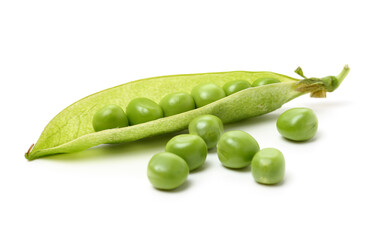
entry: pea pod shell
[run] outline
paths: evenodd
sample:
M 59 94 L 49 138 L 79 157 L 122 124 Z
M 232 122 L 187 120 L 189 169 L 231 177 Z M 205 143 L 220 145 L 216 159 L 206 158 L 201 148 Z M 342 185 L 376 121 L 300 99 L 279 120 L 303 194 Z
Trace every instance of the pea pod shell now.
M 232 122 L 247 118 L 261 115 L 279 108 L 285 103 L 305 93 L 305 91 L 297 91 L 298 79 L 271 72 L 259 72 L 235 71 L 233 72 L 175 75 L 150 78 L 134 81 L 95 93 L 76 102 L 65 109 L 53 118 L 45 128 L 37 142 L 25 155 L 27 159 L 31 160 L 50 155 L 64 153 L 70 153 L 84 150 L 97 145 L 108 143 L 119 143 L 133 141 L 148 137 L 186 129 L 190 121 L 197 116 L 208 114 L 216 115 L 225 123 Z M 133 99 L 139 97 L 147 97 L 158 103 L 160 99 L 170 93 L 182 91 L 190 92 L 193 87 L 202 83 L 214 83 L 221 86 L 230 81 L 241 79 L 251 82 L 264 77 L 279 79 L 281 83 L 246 89 L 207 105 L 200 108 L 179 114 L 140 124 L 116 129 L 111 129 L 98 132 L 94 132 L 92 125 L 92 118 L 95 112 L 106 104 L 116 104 L 123 108 Z

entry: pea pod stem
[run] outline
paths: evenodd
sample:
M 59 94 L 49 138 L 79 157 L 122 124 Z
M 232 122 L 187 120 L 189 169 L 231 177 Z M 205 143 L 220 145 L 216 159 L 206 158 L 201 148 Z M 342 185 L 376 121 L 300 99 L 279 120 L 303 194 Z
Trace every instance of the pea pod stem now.
M 54 117 L 44 130 L 36 144 L 29 149 L 25 155 L 26 159 L 31 160 L 55 154 L 78 152 L 100 144 L 129 142 L 157 135 L 184 130 L 194 118 L 201 115 L 210 114 L 218 117 L 225 123 L 234 122 L 239 120 L 266 114 L 279 108 L 285 103 L 308 92 L 314 97 L 324 97 L 327 91 L 333 91 L 344 79 L 349 71 L 347 64 L 341 73 L 336 77 L 298 79 L 271 72 L 252 72 L 242 71 L 178 75 L 150 78 L 134 81 L 90 95 L 71 105 Z M 276 78 L 281 82 L 278 83 L 245 89 L 236 93 L 199 108 L 179 114 L 127 127 L 94 132 L 91 122 L 95 112 L 106 104 L 116 104 L 124 108 L 132 99 L 139 97 L 146 97 L 158 102 L 167 94 L 181 91 L 190 92 L 193 87 L 202 83 L 214 83 L 221 86 L 230 81 L 241 79 L 251 83 L 260 78 Z
M 347 63 L 342 70 L 340 74 L 338 74 L 336 78 L 338 79 L 338 87 L 346 77 L 348 74 L 350 70 L 349 66 L 348 65 Z

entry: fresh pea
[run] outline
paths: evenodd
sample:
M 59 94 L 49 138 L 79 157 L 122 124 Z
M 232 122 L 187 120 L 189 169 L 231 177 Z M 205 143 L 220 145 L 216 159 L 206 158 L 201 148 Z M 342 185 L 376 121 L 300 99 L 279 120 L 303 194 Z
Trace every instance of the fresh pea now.
M 217 147 L 217 151 L 219 159 L 224 166 L 230 168 L 242 168 L 247 166 L 250 164 L 253 157 L 256 152 L 259 151 L 259 146 L 256 140 L 249 134 L 245 132 L 236 130 L 234 131 L 230 131 L 223 134 L 218 143 Z
M 306 108 L 293 108 L 286 111 L 280 115 L 277 121 L 277 128 L 280 134 L 284 137 L 290 140 L 297 141 L 305 141 L 310 139 L 316 134 L 318 127 L 318 120 L 315 114 L 312 109 Z
M 273 111 L 279 108 L 285 103 L 306 93 L 314 97 L 325 97 L 325 93 L 334 91 L 342 82 L 350 71 L 347 64 L 339 75 L 331 77 L 298 79 L 271 72 L 262 72 L 240 71 L 212 73 L 174 75 L 149 78 L 129 82 L 88 96 L 70 105 L 53 118 L 45 128 L 38 140 L 33 146 L 29 148 L 25 155 L 26 159 L 31 160 L 54 154 L 71 153 L 81 151 L 105 143 L 114 143 L 131 142 L 148 137 L 187 129 L 189 123 L 197 116 L 209 114 L 216 115 L 225 123 L 235 122 L 247 118 L 259 116 Z M 119 105 L 126 105 L 136 97 L 147 97 L 157 102 L 170 92 L 188 92 L 194 87 L 200 84 L 211 83 L 221 86 L 234 79 L 245 79 L 252 82 L 260 78 L 277 78 L 282 84 L 273 84 L 267 87 L 256 87 L 241 91 L 214 102 L 205 107 L 182 113 L 156 121 L 150 121 L 133 126 L 95 132 L 92 126 L 92 119 L 95 113 L 107 103 L 119 103 Z
M 170 152 L 175 154 L 179 156 L 186 161 L 189 167 L 190 171 L 198 168 L 203 165 L 206 159 L 207 153 L 207 147 L 204 141 L 201 137 L 195 135 L 187 134 L 182 134 L 172 138 L 166 145 L 165 150 L 166 152 Z
M 189 168 L 185 161 L 180 157 L 172 153 L 166 152 L 161 152 L 153 156 L 149 162 L 147 170 L 147 175 L 149 180 L 154 187 L 158 189 L 169 190 L 175 189 L 184 183 L 189 173 Z
M 129 125 L 128 119 L 125 113 L 121 107 L 117 105 L 113 104 L 110 104 L 105 106 L 99 110 L 94 114 L 92 123 L 95 131 L 100 131 L 108 129 L 125 127 Z
M 190 134 L 198 135 L 199 136 L 204 140 L 206 144 L 208 149 L 212 149 L 212 148 L 216 147 L 218 141 L 223 133 L 224 130 L 222 120 L 217 117 L 213 115 L 203 115 L 193 119 L 190 123 L 188 128 Z
M 129 120 L 132 125 L 143 123 L 161 118 L 163 117 L 163 112 L 161 108 L 158 104 L 151 100 L 147 98 L 136 98 L 131 101 L 128 105 L 126 111 Z
M 276 83 L 280 83 L 280 80 L 273 78 L 261 78 L 256 80 L 255 80 L 252 85 L 252 87 L 256 87 L 260 86 L 265 85 Z
M 236 80 L 228 82 L 223 86 L 223 89 L 228 97 L 230 95 L 234 93 L 235 93 L 244 89 L 250 88 L 251 86 L 249 82 L 244 80 Z
M 176 93 L 168 94 L 161 100 L 159 105 L 162 107 L 164 114 L 165 117 L 174 115 L 191 110 L 195 109 L 195 103 L 193 98 L 190 94 L 183 92 L 178 92 Z
M 285 171 L 285 160 L 283 154 L 278 150 L 274 148 L 264 148 L 256 153 L 252 159 L 251 166 L 252 174 L 254 178 L 258 183 L 267 184 L 276 184 L 282 181 L 284 177 Z
M 191 94 L 195 101 L 197 108 L 202 107 L 213 102 L 225 97 L 226 96 L 224 90 L 216 84 L 212 83 L 206 83 L 204 84 L 200 84 L 193 88 Z

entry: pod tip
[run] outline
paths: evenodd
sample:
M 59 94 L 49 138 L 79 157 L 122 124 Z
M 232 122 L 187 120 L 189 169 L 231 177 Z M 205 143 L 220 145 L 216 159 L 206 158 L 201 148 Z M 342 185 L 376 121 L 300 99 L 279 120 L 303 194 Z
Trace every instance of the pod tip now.
M 26 151 L 25 156 L 28 160 L 29 158 L 28 157 L 30 153 L 34 146 L 34 144 L 32 144 L 29 148 L 27 152 Z

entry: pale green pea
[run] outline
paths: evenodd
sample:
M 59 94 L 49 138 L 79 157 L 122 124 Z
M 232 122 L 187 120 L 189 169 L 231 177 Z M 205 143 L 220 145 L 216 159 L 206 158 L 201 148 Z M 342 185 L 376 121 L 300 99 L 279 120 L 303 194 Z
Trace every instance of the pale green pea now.
M 128 105 L 126 111 L 129 121 L 132 125 L 134 125 L 151 121 L 158 119 L 163 117 L 163 113 L 162 109 L 158 104 L 151 100 L 147 98 L 136 98 L 131 101 Z
M 226 95 L 223 89 L 217 85 L 213 83 L 207 83 L 203 84 L 200 84 L 193 88 L 191 94 L 194 99 L 195 102 L 197 107 L 202 107 L 213 102 L 225 97 Z
M 149 162 L 147 169 L 147 175 L 149 180 L 154 187 L 160 189 L 167 190 L 171 190 L 176 188 L 183 184 L 186 180 L 189 172 L 188 164 L 180 157 L 175 154 L 167 152 L 162 152 L 153 156 Z
M 113 104 L 110 104 L 105 106 L 99 110 L 94 114 L 92 124 L 95 131 L 100 131 L 108 129 L 119 128 L 128 126 L 129 122 L 127 117 L 125 113 L 121 107 L 117 105 Z
M 189 167 L 190 171 L 192 171 L 198 168 L 203 165 L 206 159 L 207 153 L 207 148 L 206 144 L 202 138 L 196 135 L 186 134 L 182 134 L 172 138 L 166 145 L 165 150 L 166 152 L 170 152 L 175 154 L 179 156 L 186 161 Z
M 223 89 L 225 92 L 227 96 L 228 96 L 237 92 L 251 87 L 250 83 L 248 81 L 242 80 L 236 80 L 228 82 L 223 86 Z
M 167 95 L 163 98 L 162 99 L 159 104 L 163 110 L 164 114 L 165 117 L 174 115 L 195 109 L 195 103 L 193 98 L 190 94 L 183 92 L 175 92 L 177 93 L 172 93 Z
M 279 83 L 281 82 L 277 79 L 271 78 L 261 78 L 256 80 L 255 80 L 252 85 L 252 87 L 256 87 L 270 84 Z
M 297 141 L 305 141 L 310 139 L 315 136 L 318 128 L 318 120 L 315 114 L 312 109 L 306 108 L 293 108 L 286 111 L 280 115 L 277 121 L 277 128 L 280 134 L 284 137 L 290 140 Z
M 242 131 L 236 130 L 237 131 L 232 131 L 224 133 L 220 139 L 217 145 L 217 151 L 219 159 L 224 166 L 230 168 L 242 168 L 247 166 L 250 164 L 253 157 L 256 152 L 259 151 L 259 146 L 257 142 L 251 135 L 247 133 Z
M 212 148 L 216 147 L 218 141 L 223 133 L 224 129 L 222 121 L 217 117 L 213 115 L 203 115 L 193 119 L 189 124 L 188 128 L 190 134 L 198 135 L 199 136 L 204 140 L 206 144 L 208 149 L 212 149 Z
M 251 166 L 252 170 L 252 174 L 254 178 L 258 183 L 267 184 L 276 184 L 282 181 L 284 177 L 285 173 L 285 160 L 283 154 L 278 150 L 274 148 L 264 148 L 255 154 L 252 160 Z

